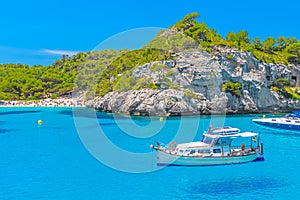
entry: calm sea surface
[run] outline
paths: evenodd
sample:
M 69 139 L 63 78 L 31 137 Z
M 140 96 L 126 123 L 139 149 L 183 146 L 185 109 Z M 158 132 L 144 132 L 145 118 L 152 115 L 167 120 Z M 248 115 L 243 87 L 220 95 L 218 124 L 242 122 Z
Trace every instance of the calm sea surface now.
M 132 117 L 100 113 L 96 113 L 92 110 L 83 108 L 72 110 L 72 108 L 0 108 L 0 199 L 267 199 L 300 199 L 300 132 L 264 129 L 251 123 L 251 119 L 262 116 L 250 115 L 239 115 L 210 117 L 206 116 L 196 117 L 171 118 L 161 121 L 156 117 Z M 234 165 L 199 167 L 173 167 L 157 168 L 155 161 L 155 153 L 150 150 L 149 145 L 156 141 L 167 143 L 173 140 L 180 142 L 188 142 L 192 139 L 199 140 L 210 123 L 228 125 L 239 128 L 243 131 L 253 131 L 261 133 L 261 140 L 264 144 L 265 161 Z M 42 125 L 36 124 L 39 119 L 43 121 Z

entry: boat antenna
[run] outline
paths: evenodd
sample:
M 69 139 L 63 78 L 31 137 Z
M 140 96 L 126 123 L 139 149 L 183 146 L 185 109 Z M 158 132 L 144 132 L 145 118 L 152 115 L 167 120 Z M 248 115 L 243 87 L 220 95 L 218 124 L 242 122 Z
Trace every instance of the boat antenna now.
M 212 124 L 209 125 L 211 126 L 209 126 L 207 134 L 211 134 L 210 133 L 212 127 Z

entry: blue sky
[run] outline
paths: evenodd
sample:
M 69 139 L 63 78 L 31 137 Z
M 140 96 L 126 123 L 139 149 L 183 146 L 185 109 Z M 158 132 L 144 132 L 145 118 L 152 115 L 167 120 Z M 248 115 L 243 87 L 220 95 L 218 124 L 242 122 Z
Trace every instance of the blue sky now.
M 217 0 L 213 1 L 209 0 L 175 0 L 127 1 L 123 0 L 105 1 L 88 0 L 82 1 L 67 1 L 49 0 L 40 1 L 33 0 L 21 1 L 12 0 L 8 1 L 1 1 L 0 6 L 0 63 L 25 63 L 30 65 L 37 64 L 49 65 L 61 56 L 61 54 L 72 54 L 79 51 L 89 51 L 93 49 L 101 43 L 116 34 L 133 29 L 139 29 L 145 27 L 150 27 L 167 28 L 183 17 L 188 13 L 197 12 L 202 16 L 197 21 L 203 21 L 210 27 L 214 28 L 224 37 L 230 31 L 247 30 L 251 38 L 258 37 L 263 39 L 269 36 L 276 37 L 280 36 L 300 38 L 300 30 L 299 26 L 300 12 L 300 2 L 293 0 L 280 1 L 262 0 L 243 1 L 239 0 Z M 145 42 L 156 33 L 153 31 L 149 31 L 149 35 L 145 35 Z

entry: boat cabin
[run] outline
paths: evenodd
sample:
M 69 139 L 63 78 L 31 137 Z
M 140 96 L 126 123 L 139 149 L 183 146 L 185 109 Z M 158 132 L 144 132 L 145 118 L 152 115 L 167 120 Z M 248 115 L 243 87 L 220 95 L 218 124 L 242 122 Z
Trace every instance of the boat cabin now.
M 232 156 L 241 154 L 245 154 L 249 153 L 255 149 L 259 147 L 259 137 L 257 133 L 247 132 L 240 133 L 239 129 L 229 127 L 227 128 L 213 129 L 208 131 L 203 134 L 202 140 L 198 142 L 194 142 L 184 143 L 176 145 L 173 149 L 171 147 L 170 151 L 177 155 L 186 156 L 201 156 L 205 157 L 210 156 Z

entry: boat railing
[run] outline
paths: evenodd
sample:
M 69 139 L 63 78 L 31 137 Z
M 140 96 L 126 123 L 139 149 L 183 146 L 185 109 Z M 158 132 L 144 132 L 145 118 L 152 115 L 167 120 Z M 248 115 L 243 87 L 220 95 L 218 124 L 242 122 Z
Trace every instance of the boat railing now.
M 256 151 L 257 150 L 259 150 L 259 147 L 251 147 L 251 145 L 244 146 L 240 145 L 242 146 L 233 146 L 231 147 L 231 151 L 232 155 L 247 155 L 252 153 Z

